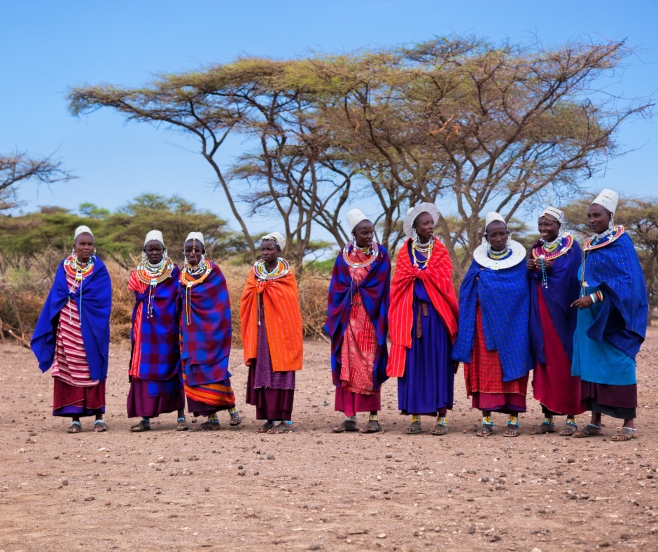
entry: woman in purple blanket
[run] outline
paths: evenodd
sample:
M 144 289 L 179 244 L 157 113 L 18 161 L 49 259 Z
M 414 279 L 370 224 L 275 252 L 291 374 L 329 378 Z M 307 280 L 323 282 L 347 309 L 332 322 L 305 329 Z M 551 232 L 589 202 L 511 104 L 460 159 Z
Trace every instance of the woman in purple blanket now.
M 373 225 L 361 211 L 354 209 L 347 214 L 347 221 L 353 236 L 353 240 L 341 250 L 334 265 L 328 298 L 328 314 L 325 330 L 331 339 L 331 362 L 333 381 L 336 388 L 335 399 L 335 410 L 344 412 L 345 420 L 333 429 L 338 433 L 359 431 L 356 422 L 356 413 L 369 411 L 369 420 L 362 432 L 375 433 L 381 430 L 377 415 L 381 407 L 380 386 L 386 379 L 387 349 L 386 342 L 391 264 L 386 249 L 375 242 Z
M 179 269 L 168 257 L 161 231 L 153 230 L 146 235 L 141 264 L 131 273 L 128 288 L 135 293 L 135 305 L 133 310 L 131 335 L 132 349 L 129 369 L 130 389 L 127 401 L 128 418 L 141 417 L 141 421 L 131 427 L 132 432 L 143 432 L 151 429 L 150 419 L 160 414 L 177 411 L 178 415 L 177 430 L 182 431 L 189 429 L 184 415 L 185 397 L 181 376 L 178 328 L 178 289 Z

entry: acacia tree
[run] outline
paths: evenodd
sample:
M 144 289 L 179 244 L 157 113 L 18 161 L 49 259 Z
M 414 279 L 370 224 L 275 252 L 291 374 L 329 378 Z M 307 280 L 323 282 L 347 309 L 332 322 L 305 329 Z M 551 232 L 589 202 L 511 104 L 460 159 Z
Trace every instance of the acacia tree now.
M 24 152 L 17 152 L 13 154 L 0 155 L 0 212 L 17 206 L 17 190 L 20 184 L 31 180 L 46 184 L 51 184 L 63 181 L 67 181 L 74 178 L 70 173 L 63 169 L 61 161 L 54 161 L 49 157 L 43 158 L 33 157 Z
M 396 184 L 409 190 L 411 204 L 446 197 L 453 199 L 459 226 L 451 229 L 445 216 L 439 222 L 439 231 L 458 268 L 464 269 L 470 255 L 458 258 L 457 247 L 463 236 L 470 254 L 481 240 L 483 212 L 490 209 L 500 210 L 509 221 L 524 205 L 550 191 L 555 196 L 579 193 L 580 183 L 599 169 L 612 155 L 619 154 L 613 139 L 620 124 L 626 119 L 647 114 L 653 103 L 605 97 L 594 81 L 617 68 L 630 53 L 624 42 L 576 43 L 549 50 L 531 50 L 507 44 L 500 46 L 469 38 L 436 39 L 407 48 L 319 59 L 312 63 L 317 87 L 334 99 L 326 104 L 326 117 L 343 130 L 342 143 L 358 157 L 365 149 L 385 166 Z
M 658 198 L 648 197 L 650 198 L 627 197 L 621 199 L 614 217 L 616 223 L 623 224 L 632 238 L 641 263 L 645 279 L 649 301 L 649 314 L 648 325 L 651 324 L 652 314 L 658 306 Z M 595 194 L 587 194 L 583 197 L 571 202 L 564 209 L 568 227 L 582 237 L 588 237 L 592 235 L 587 223 L 587 216 L 588 207 L 595 198 Z

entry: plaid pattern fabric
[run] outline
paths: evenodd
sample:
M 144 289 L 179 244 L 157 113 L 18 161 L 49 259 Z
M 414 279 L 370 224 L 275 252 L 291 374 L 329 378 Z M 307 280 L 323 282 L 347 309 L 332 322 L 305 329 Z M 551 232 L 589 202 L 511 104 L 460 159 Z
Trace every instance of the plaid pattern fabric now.
M 411 260 L 411 239 L 408 239 L 400 250 L 396 264 L 396 269 L 391 286 L 391 306 L 389 314 L 389 322 L 391 337 L 391 350 L 386 373 L 392 377 L 400 377 L 404 375 L 407 351 L 412 346 L 413 307 L 414 287 L 416 280 L 421 281 L 434 307 L 442 319 L 452 340 L 457 331 L 458 312 L 459 308 L 452 279 L 452 262 L 445 246 L 438 239 L 434 243 L 433 252 L 425 268 L 415 267 Z
M 376 391 L 387 378 L 386 369 L 388 354 L 386 344 L 389 302 L 389 290 L 391 267 L 389 255 L 383 246 L 379 246 L 379 256 L 370 266 L 367 274 L 360 284 L 356 285 L 352 278 L 349 265 L 344 260 L 342 250 L 338 255 L 332 273 L 328 297 L 328 314 L 324 328 L 331 340 L 331 366 L 334 385 L 340 386 L 341 360 L 341 344 L 351 315 L 353 295 L 359 293 L 364 307 L 375 329 L 378 348 L 374 365 L 373 384 Z
M 129 281 L 128 288 L 136 293 L 132 319 L 131 341 L 133 346 L 131 354 L 131 375 L 149 381 L 149 395 L 156 396 L 176 392 L 180 387 L 180 356 L 178 336 L 179 303 L 178 298 L 178 287 L 179 269 L 175 267 L 171 277 L 156 286 L 151 297 L 151 305 L 152 315 L 148 316 L 149 286 L 138 279 L 134 270 Z
M 527 270 L 523 262 L 511 268 L 496 270 L 483 267 L 474 260 L 461 285 L 460 294 L 459 330 L 453 353 L 453 360 L 470 363 L 473 349 L 476 323 L 476 306 L 480 302 L 483 318 L 483 331 L 487 350 L 498 352 L 502 366 L 504 383 L 527 375 L 533 366 L 530 348 L 529 325 L 530 293 Z
M 639 260 L 631 239 L 627 234 L 622 234 L 618 239 L 604 247 L 587 252 L 584 261 L 584 279 L 590 287 L 597 287 L 604 293 L 604 299 L 600 313 L 587 331 L 587 336 L 600 343 L 604 338 L 615 347 L 634 359 L 638 352 L 645 338 L 648 315 L 648 303 L 646 285 Z
M 189 291 L 191 318 L 190 325 L 187 325 L 184 312 L 185 288 L 179 284 L 180 307 L 179 323 L 181 359 L 185 360 L 186 365 L 195 366 L 195 374 L 187 373 L 188 385 L 197 385 L 222 381 L 218 374 L 227 370 L 232 336 L 230 301 L 225 277 L 217 265 L 213 263 L 211 272 L 203 282 L 192 287 Z

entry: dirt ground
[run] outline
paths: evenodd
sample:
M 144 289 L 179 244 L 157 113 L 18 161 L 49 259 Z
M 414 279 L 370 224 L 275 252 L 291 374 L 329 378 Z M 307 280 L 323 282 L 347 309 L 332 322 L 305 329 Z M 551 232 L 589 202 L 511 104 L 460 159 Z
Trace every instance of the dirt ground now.
M 232 353 L 233 382 L 245 422 L 239 430 L 228 429 L 228 414 L 222 413 L 222 432 L 174 432 L 175 413 L 153 420 L 153 432 L 131 435 L 125 413 L 128 349 L 112 346 L 108 384 L 107 433 L 93 434 L 91 419 L 84 420 L 82 434 L 66 434 L 67 420 L 51 417 L 52 382 L 49 374 L 40 376 L 31 351 L 8 344 L 0 345 L 0 550 L 236 550 L 504 550 L 533 551 L 621 549 L 658 550 L 658 437 L 657 330 L 653 329 L 638 358 L 640 439 L 626 444 L 609 441 L 619 422 L 606 417 L 605 437 L 577 440 L 550 435 L 530 436 L 531 425 L 542 420 L 537 402 L 529 399 L 530 411 L 521 417 L 522 436 L 512 440 L 501 436 L 506 417 L 497 415 L 498 435 L 484 440 L 473 435 L 480 419 L 466 399 L 461 369 L 456 386 L 456 406 L 449 418 L 450 434 L 444 437 L 403 434 L 408 420 L 397 413 L 396 381 L 389 381 L 383 388 L 382 434 L 331 434 L 330 427 L 342 420 L 334 410 L 328 344 L 306 343 L 305 369 L 298 374 L 294 418 L 296 433 L 284 435 L 257 435 L 254 408 L 244 404 L 246 377 L 239 349 Z

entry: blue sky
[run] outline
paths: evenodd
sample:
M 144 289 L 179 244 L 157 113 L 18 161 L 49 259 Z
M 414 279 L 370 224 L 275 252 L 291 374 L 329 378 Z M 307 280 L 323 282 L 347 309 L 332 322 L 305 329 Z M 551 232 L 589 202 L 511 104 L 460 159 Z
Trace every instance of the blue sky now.
M 656 1 L 555 1 L 551 2 L 474 0 L 468 2 L 359 0 L 222 2 L 205 0 L 84 2 L 71 0 L 65 2 L 4 0 L 0 8 L 3 30 L 0 36 L 0 151 L 25 150 L 41 155 L 53 154 L 80 178 L 72 182 L 47 187 L 25 186 L 20 193 L 28 211 L 40 205 L 57 205 L 73 209 L 87 200 L 112 210 L 142 192 L 179 194 L 230 219 L 222 192 L 212 190 L 212 174 L 192 144 L 177 135 L 142 124 L 126 124 L 118 114 L 105 110 L 77 120 L 67 112 L 66 93 L 70 86 L 103 82 L 128 86 L 141 85 L 155 73 L 191 70 L 207 64 L 230 61 L 238 55 L 249 54 L 282 58 L 302 56 L 312 50 L 335 52 L 420 41 L 442 34 L 474 34 L 494 40 L 529 41 L 536 35 L 546 47 L 584 36 L 624 39 L 642 51 L 633 59 L 613 91 L 630 96 L 658 96 L 658 9 Z M 632 194 L 656 195 L 655 166 L 658 155 L 657 121 L 640 121 L 627 124 L 618 137 L 622 148 L 636 151 L 610 162 L 604 176 L 587 182 L 593 190 L 606 186 Z M 252 221 L 259 228 L 264 221 Z

